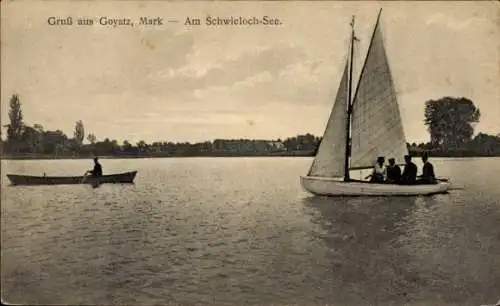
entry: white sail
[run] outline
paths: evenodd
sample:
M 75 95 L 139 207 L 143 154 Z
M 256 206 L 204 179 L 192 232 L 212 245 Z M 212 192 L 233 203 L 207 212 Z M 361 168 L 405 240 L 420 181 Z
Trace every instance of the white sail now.
M 314 160 L 309 171 L 309 176 L 330 177 L 340 177 L 344 175 L 344 162 L 346 142 L 347 103 L 348 81 L 348 67 L 347 62 L 340 83 L 336 96 L 333 108 L 331 113 L 321 142 L 318 149 Z
M 351 135 L 352 147 L 350 163 L 350 169 L 367 168 L 373 166 L 377 156 L 383 156 L 387 159 L 392 157 L 396 159 L 396 163 L 403 163 L 403 158 L 408 152 L 395 90 L 381 33 L 377 22 L 371 42 L 353 101 L 352 126 Z

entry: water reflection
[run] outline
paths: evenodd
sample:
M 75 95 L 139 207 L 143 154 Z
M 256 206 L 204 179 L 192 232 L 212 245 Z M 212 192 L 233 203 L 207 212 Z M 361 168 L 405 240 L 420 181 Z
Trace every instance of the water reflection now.
M 454 203 L 445 195 L 430 197 L 400 198 L 341 198 L 309 197 L 304 200 L 306 209 L 311 217 L 312 222 L 319 225 L 316 235 L 322 239 L 325 245 L 330 251 L 330 266 L 333 287 L 332 298 L 345 305 L 373 304 L 446 305 L 475 305 L 498 299 L 499 269 L 499 230 L 495 229 L 497 239 L 492 239 L 491 233 L 482 232 L 491 228 L 500 215 L 496 205 L 487 205 L 475 210 L 465 209 L 465 202 Z
M 482 159 L 466 170 L 453 163 L 438 171 L 445 176 L 455 171 L 458 185 L 467 185 L 466 189 L 439 196 L 410 198 L 308 198 L 304 200 L 295 177 L 310 165 L 308 160 L 279 158 L 275 159 L 202 159 L 129 160 L 126 165 L 142 172 L 136 186 L 104 184 L 94 190 L 89 186 L 29 186 L 2 189 L 2 291 L 9 302 L 31 304 L 52 304 L 149 305 L 153 304 L 212 305 L 477 305 L 494 303 L 499 300 L 500 276 L 500 194 L 498 181 L 481 179 L 484 173 L 498 173 L 500 164 Z M 67 174 L 81 161 L 23 162 L 19 166 L 29 165 L 28 173 L 46 172 Z M 106 169 L 123 169 L 123 161 L 108 159 Z
M 500 207 L 497 200 L 488 201 L 484 198 L 471 206 L 474 200 L 466 197 L 455 198 L 444 202 L 445 196 L 426 199 L 419 204 L 411 216 L 406 221 L 408 229 L 407 234 L 400 238 L 400 242 L 411 261 L 410 269 L 418 272 L 424 290 L 421 290 L 420 298 L 425 300 L 436 299 L 443 303 L 470 305 L 477 305 L 497 300 L 500 296 Z
M 306 205 L 310 210 L 312 222 L 320 225 L 322 232 L 317 233 L 323 240 L 330 252 L 330 267 L 336 291 L 332 296 L 342 296 L 342 303 L 393 303 L 400 304 L 408 301 L 417 289 L 415 276 L 405 270 L 408 262 L 405 254 L 398 249 L 398 237 L 404 234 L 405 228 L 401 224 L 406 216 L 410 213 L 415 206 L 415 198 L 394 198 L 390 201 L 385 198 L 339 198 L 309 197 L 304 200 Z

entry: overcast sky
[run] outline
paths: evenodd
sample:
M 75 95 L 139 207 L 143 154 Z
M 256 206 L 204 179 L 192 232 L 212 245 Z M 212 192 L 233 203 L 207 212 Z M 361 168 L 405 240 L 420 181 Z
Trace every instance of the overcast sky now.
M 26 123 L 38 123 L 51 130 L 60 129 L 72 137 L 75 121 L 83 120 L 86 132 L 92 132 L 101 140 L 107 137 L 121 141 L 196 141 L 220 138 L 244 138 L 277 139 L 308 132 L 321 136 L 330 112 L 346 56 L 351 15 L 356 15 L 356 29 L 359 39 L 356 67 L 360 67 L 379 7 L 383 7 L 381 25 L 397 91 L 407 141 L 427 141 L 429 137 L 423 122 L 425 101 L 445 96 L 468 97 L 481 109 L 482 117 L 475 130 L 493 134 L 500 133 L 500 39 L 500 6 L 498 2 L 411 3 L 387 2 L 346 3 L 340 2 L 162 2 L 158 1 L 62 2 L 2 1 L 1 19 L 1 122 L 6 125 L 9 97 L 19 93 Z M 137 21 L 140 16 L 163 17 L 165 25 L 156 27 L 48 26 L 47 20 L 49 16 L 71 17 L 125 17 Z M 280 18 L 282 25 L 271 27 L 262 26 L 236 27 L 184 26 L 185 17 L 204 18 L 208 16 L 271 16 Z M 177 19 L 179 23 L 168 23 L 167 19 Z

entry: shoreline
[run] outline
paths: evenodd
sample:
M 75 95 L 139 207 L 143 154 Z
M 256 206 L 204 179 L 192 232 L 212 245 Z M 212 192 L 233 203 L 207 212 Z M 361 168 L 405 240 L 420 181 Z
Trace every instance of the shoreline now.
M 170 158 L 257 158 L 282 157 L 305 158 L 313 158 L 313 155 L 299 154 L 254 155 L 246 155 L 243 154 L 239 155 L 203 155 L 181 156 L 118 156 L 114 155 L 106 156 L 97 156 L 101 159 L 150 159 L 163 158 L 161 159 Z M 41 160 L 89 160 L 93 158 L 93 156 L 78 157 L 68 156 L 7 156 L 9 157 L 0 156 L 0 160 Z M 469 155 L 465 156 L 445 155 L 430 155 L 434 158 L 483 158 L 500 157 L 500 155 Z M 414 154 L 413 157 L 416 158 L 420 157 L 420 154 Z

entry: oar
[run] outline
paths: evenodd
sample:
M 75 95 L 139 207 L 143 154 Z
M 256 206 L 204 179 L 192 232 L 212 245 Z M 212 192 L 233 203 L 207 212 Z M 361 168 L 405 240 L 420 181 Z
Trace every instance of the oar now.
M 82 180 L 81 180 L 80 184 L 83 184 L 84 183 L 86 178 L 89 171 L 86 171 L 83 176 Z

